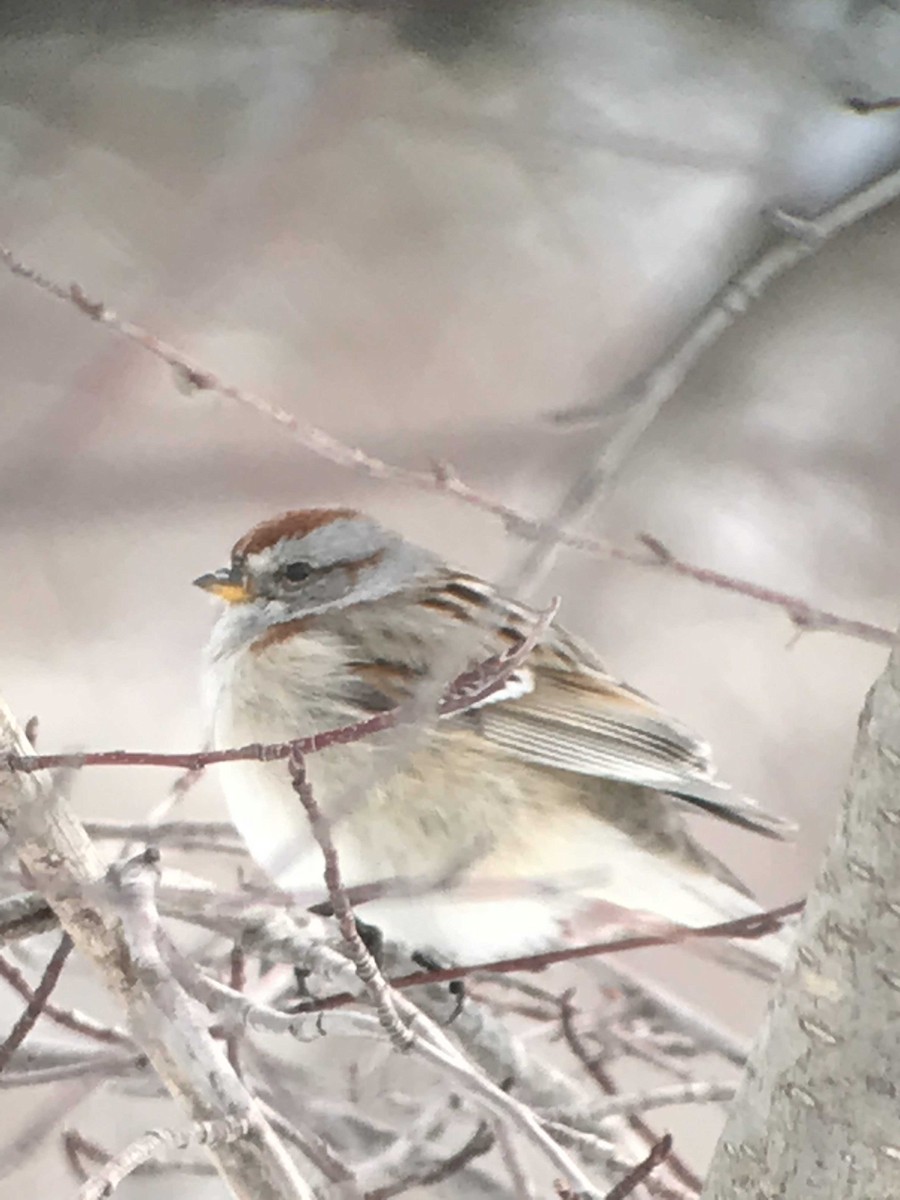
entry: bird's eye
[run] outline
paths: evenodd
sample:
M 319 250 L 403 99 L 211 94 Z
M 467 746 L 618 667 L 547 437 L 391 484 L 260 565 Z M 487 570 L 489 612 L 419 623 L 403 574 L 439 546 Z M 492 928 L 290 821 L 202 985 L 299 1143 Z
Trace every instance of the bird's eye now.
M 312 567 L 308 563 L 301 561 L 296 561 L 286 565 L 283 569 L 282 574 L 283 578 L 289 582 L 294 583 L 299 583 L 306 579 L 312 572 Z

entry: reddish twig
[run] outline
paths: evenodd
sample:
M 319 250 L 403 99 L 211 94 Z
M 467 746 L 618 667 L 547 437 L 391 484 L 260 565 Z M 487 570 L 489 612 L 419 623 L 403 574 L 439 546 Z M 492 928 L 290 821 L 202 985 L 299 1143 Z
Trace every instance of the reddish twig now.
M 44 1011 L 50 996 L 57 984 L 66 961 L 73 948 L 73 943 L 68 933 L 64 933 L 50 959 L 39 983 L 27 1001 L 25 1010 L 15 1022 L 8 1036 L 0 1046 L 0 1073 L 6 1068 L 15 1052 L 31 1031 Z
M 307 778 L 303 757 L 294 751 L 288 762 L 294 789 L 307 814 L 313 836 L 320 848 L 324 859 L 324 878 L 333 914 L 337 921 L 357 974 L 367 991 L 377 1012 L 380 1024 L 398 1049 L 406 1053 L 413 1045 L 413 1035 L 398 1013 L 391 991 L 373 956 L 364 943 L 358 929 L 352 907 L 342 881 L 337 853 L 330 833 L 330 823 L 319 807 Z
M 120 750 L 40 755 L 6 755 L 0 762 L 13 770 L 29 773 L 44 769 L 67 768 L 78 769 L 87 766 L 145 766 L 179 768 L 191 770 L 228 762 L 252 760 L 266 762 L 286 759 L 294 751 L 307 755 L 335 745 L 348 744 L 393 727 L 397 722 L 396 708 L 351 725 L 282 743 L 252 743 L 239 747 L 215 751 L 197 751 L 178 753 Z
M 118 1045 L 129 1045 L 129 1039 L 116 1030 L 79 1017 L 73 1013 L 52 1005 L 45 999 L 41 1006 L 41 1012 L 58 1025 L 103 1043 Z M 36 990 L 32 989 L 19 971 L 0 955 L 0 975 L 26 1002 L 30 1006 L 34 1001 Z
M 589 1053 L 574 1027 L 575 1010 L 572 1001 L 572 990 L 567 990 L 560 999 L 560 1023 L 565 1040 L 574 1056 L 585 1068 L 606 1095 L 614 1095 L 617 1089 L 614 1081 L 598 1057 Z M 702 1188 L 702 1182 L 696 1175 L 673 1150 L 672 1141 L 670 1137 L 665 1155 L 669 1169 L 676 1180 L 699 1195 Z M 660 1142 L 656 1134 L 645 1120 L 637 1113 L 626 1114 L 627 1125 L 650 1147 L 650 1155 L 635 1170 L 640 1170 L 653 1155 Z M 642 1175 L 635 1182 L 634 1187 L 647 1176 Z M 627 1190 L 622 1196 L 629 1195 Z
M 673 559 L 667 561 L 592 536 L 572 533 L 563 522 L 542 520 L 520 512 L 466 484 L 446 463 L 425 471 L 401 467 L 347 445 L 261 397 L 227 383 L 171 345 L 138 326 L 119 317 L 101 301 L 90 300 L 78 285 L 63 286 L 20 260 L 9 248 L 0 244 L 0 259 L 15 276 L 23 279 L 138 346 L 169 366 L 182 384 L 197 389 L 206 390 L 251 409 L 285 429 L 309 451 L 340 466 L 361 471 L 377 479 L 396 482 L 422 490 L 446 494 L 499 518 L 509 532 L 530 539 L 548 536 L 565 545 L 600 558 L 631 562 L 642 567 L 663 568 L 705 584 L 731 591 L 784 610 L 796 625 L 799 614 L 805 630 L 828 630 L 883 645 L 893 645 L 894 633 L 886 628 L 840 616 L 788 594 Z M 835 232 L 893 199 L 897 184 L 892 175 L 875 182 L 861 194 L 835 206 L 828 234 Z M 191 768 L 194 759 L 184 759 L 179 765 Z M 795 235 L 798 246 L 804 240 Z
M 858 97 L 852 97 L 845 100 L 846 107 L 857 114 L 864 115 L 882 111 L 893 111 L 900 108 L 900 97 L 888 97 L 878 100 L 868 101 Z
M 896 636 L 893 631 L 870 623 L 842 617 L 810 604 L 799 597 L 707 568 L 696 566 L 676 557 L 661 541 L 648 534 L 641 534 L 638 539 L 651 553 L 653 559 L 644 561 L 643 565 L 658 567 L 708 586 L 744 596 L 766 605 L 780 608 L 799 632 L 837 632 L 876 644 L 893 645 Z M 617 549 L 611 556 L 633 562 L 638 561 L 629 553 L 620 553 Z
M 638 1163 L 604 1196 L 603 1200 L 625 1200 L 644 1182 L 657 1167 L 671 1156 L 672 1139 L 670 1134 L 666 1134 L 655 1142 L 646 1157 Z M 588 1199 L 557 1181 L 555 1188 L 558 1200 L 586 1200 Z
M 607 1193 L 605 1200 L 623 1200 L 632 1194 L 641 1183 L 645 1181 L 658 1165 L 671 1158 L 672 1138 L 670 1134 L 665 1134 L 651 1148 L 645 1159 L 639 1163 Z
M 181 753 L 164 753 L 120 750 L 64 754 L 32 755 L 9 754 L 0 759 L 10 770 L 33 772 L 44 769 L 77 768 L 88 766 L 152 766 L 184 768 L 190 776 L 209 765 L 248 760 L 267 762 L 312 754 L 336 745 L 350 744 L 394 727 L 403 722 L 407 714 L 404 705 L 349 725 L 281 743 L 254 743 L 224 750 Z M 522 665 L 552 621 L 558 608 L 558 601 L 554 600 L 549 607 L 538 615 L 527 635 L 514 647 L 500 655 L 495 655 L 464 671 L 452 681 L 437 708 L 437 716 L 446 718 L 484 702 L 501 689 L 513 673 Z
M 95 1164 L 105 1164 L 112 1158 L 111 1154 L 104 1150 L 96 1143 L 88 1139 L 75 1129 L 63 1130 L 62 1139 L 63 1152 L 70 1167 L 80 1183 L 86 1182 L 89 1177 L 82 1160 L 86 1159 Z
M 783 925 L 785 919 L 802 911 L 804 901 L 800 900 L 782 906 L 726 922 L 700 927 L 676 926 L 661 935 L 637 935 L 532 955 L 462 966 L 425 970 L 390 979 L 389 983 L 393 988 L 403 989 L 464 979 L 479 972 L 499 974 L 542 970 L 557 963 L 639 949 L 680 944 L 691 940 L 727 937 L 753 939 L 775 931 Z M 352 994 L 344 992 L 321 998 L 309 1003 L 302 1011 L 314 1012 L 343 1007 L 354 1002 L 356 998 Z
M 437 464 L 425 472 L 391 464 L 358 448 L 346 445 L 326 432 L 308 424 L 286 410 L 247 390 L 231 385 L 175 347 L 136 324 L 120 317 L 102 301 L 89 298 L 78 284 L 62 285 L 22 261 L 7 247 L 0 244 L 0 257 L 12 274 L 32 284 L 45 293 L 73 307 L 79 312 L 140 348 L 169 367 L 180 384 L 194 390 L 208 391 L 252 410 L 279 425 L 312 453 L 339 466 L 363 472 L 376 479 L 396 482 L 428 491 L 439 491 L 456 497 L 503 520 L 508 526 L 530 536 L 539 531 L 544 523 L 523 517 L 505 504 L 480 494 L 462 481 L 448 464 Z

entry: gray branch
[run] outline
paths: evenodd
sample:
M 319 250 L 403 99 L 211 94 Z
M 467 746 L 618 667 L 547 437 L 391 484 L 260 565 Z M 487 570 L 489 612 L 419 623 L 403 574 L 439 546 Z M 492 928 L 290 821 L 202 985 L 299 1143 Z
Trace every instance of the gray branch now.
M 895 649 L 884 673 L 870 693 L 863 710 L 852 769 L 840 821 L 800 926 L 796 955 L 775 996 L 712 1165 L 704 1200 L 734 1200 L 775 1196 L 785 1200 L 895 1200 L 900 1194 L 900 1110 L 898 1106 L 900 986 L 900 650 Z
M 99 1172 L 87 1180 L 79 1191 L 78 1200 L 104 1200 L 131 1174 L 153 1163 L 156 1159 L 174 1151 L 188 1149 L 199 1144 L 211 1147 L 229 1144 L 248 1135 L 250 1128 L 247 1120 L 227 1117 L 216 1121 L 199 1122 L 188 1131 L 161 1129 L 150 1130 L 108 1161 Z
M 311 1200 L 312 1194 L 284 1147 L 204 1026 L 189 1000 L 174 980 L 133 952 L 120 913 L 112 899 L 103 864 L 83 827 L 54 788 L 46 773 L 24 774 L 8 771 L 0 773 L 0 825 L 7 831 L 24 866 L 81 953 L 92 962 L 125 1009 L 132 1034 L 192 1123 L 228 1117 L 247 1119 L 251 1133 L 246 1137 L 206 1148 L 238 1200 Z M 0 700 L 0 754 L 29 752 L 31 748 L 21 728 Z

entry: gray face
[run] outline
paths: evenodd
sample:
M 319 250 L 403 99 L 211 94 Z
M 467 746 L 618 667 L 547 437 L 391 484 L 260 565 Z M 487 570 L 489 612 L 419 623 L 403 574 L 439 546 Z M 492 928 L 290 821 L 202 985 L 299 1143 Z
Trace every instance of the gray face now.
M 410 544 L 367 518 L 356 515 L 340 516 L 291 537 L 289 528 L 269 544 L 244 546 L 244 542 L 237 543 L 230 568 L 198 579 L 197 584 L 228 601 L 223 619 L 230 630 L 229 640 L 242 641 L 269 626 L 353 604 L 382 598 L 429 574 L 439 562 L 433 554 Z
M 232 570 L 240 575 L 257 601 L 282 605 L 294 616 L 321 611 L 326 608 L 366 598 L 380 578 L 379 568 L 385 564 L 395 539 L 372 523 L 361 519 L 341 519 L 301 536 L 281 539 L 272 546 L 233 560 Z

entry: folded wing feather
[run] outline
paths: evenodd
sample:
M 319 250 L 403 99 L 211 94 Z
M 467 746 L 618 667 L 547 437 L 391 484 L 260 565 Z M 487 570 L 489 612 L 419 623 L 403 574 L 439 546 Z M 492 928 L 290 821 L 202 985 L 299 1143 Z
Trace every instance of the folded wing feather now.
M 636 784 L 672 794 L 727 821 L 773 837 L 788 836 L 792 824 L 766 812 L 716 779 L 707 744 L 697 739 L 648 699 L 593 667 L 578 668 L 565 652 L 565 644 L 539 646 L 532 662 L 543 656 L 547 665 L 534 672 L 535 688 L 526 695 L 484 708 L 475 716 L 482 736 L 525 762 Z
M 447 720 L 476 726 L 486 739 L 523 762 L 656 789 L 731 823 L 771 836 L 784 838 L 794 830 L 792 824 L 766 812 L 716 779 L 708 747 L 648 698 L 611 677 L 590 646 L 554 625 L 505 685 L 485 702 Z M 428 665 L 449 613 L 471 621 L 471 628 L 480 630 L 482 656 L 501 654 L 527 635 L 539 616 L 534 610 L 500 597 L 471 576 L 453 575 L 439 581 L 419 597 L 428 613 L 435 609 L 434 639 L 424 637 L 414 662 L 373 657 L 364 647 L 350 677 L 356 679 L 355 700 L 374 710 L 389 708 L 414 694 L 428 672 Z M 360 632 L 352 624 L 352 607 L 331 617 L 345 635 L 360 640 Z

